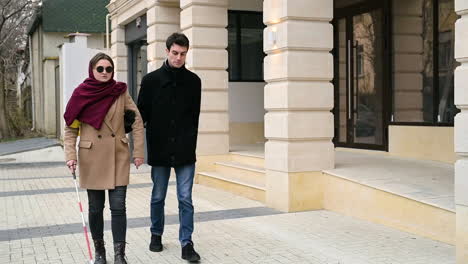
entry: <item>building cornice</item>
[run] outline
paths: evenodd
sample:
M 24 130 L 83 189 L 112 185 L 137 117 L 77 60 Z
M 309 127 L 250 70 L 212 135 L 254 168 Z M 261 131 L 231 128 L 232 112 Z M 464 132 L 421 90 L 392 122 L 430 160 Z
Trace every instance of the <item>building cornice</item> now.
M 119 10 L 120 10 L 125 7 L 125 9 L 127 9 L 139 3 L 137 2 L 139 1 L 131 0 L 114 0 L 116 1 L 111 1 L 106 7 L 108 10 L 110 15 L 113 16 L 117 14 L 118 14 Z

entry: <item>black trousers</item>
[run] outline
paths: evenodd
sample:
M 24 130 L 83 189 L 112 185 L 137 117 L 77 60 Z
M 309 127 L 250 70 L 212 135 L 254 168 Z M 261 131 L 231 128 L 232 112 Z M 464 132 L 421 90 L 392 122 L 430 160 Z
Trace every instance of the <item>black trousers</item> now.
M 114 242 L 125 242 L 126 238 L 127 221 L 126 214 L 126 196 L 127 186 L 117 186 L 112 190 L 108 190 L 109 201 L 111 214 L 111 223 L 113 238 Z M 103 215 L 105 200 L 105 190 L 87 190 L 89 205 L 89 224 L 93 240 L 99 239 L 103 239 L 104 224 Z

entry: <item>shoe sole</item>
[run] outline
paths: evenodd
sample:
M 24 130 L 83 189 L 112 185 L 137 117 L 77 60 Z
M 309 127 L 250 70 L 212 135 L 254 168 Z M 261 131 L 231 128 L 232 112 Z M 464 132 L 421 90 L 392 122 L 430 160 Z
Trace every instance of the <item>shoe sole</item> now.
M 183 258 L 181 258 L 189 262 L 199 262 L 200 260 L 200 258 L 191 259 Z
M 149 250 L 153 252 L 159 252 L 163 251 L 163 247 L 159 248 L 155 248 L 149 247 Z

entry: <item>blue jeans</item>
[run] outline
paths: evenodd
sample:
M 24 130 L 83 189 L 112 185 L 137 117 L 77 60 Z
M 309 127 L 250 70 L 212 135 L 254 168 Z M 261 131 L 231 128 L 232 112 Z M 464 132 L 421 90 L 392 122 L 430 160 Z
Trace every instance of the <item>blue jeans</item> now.
M 176 175 L 179 216 L 180 227 L 179 228 L 179 240 L 182 246 L 184 246 L 190 242 L 194 227 L 194 209 L 192 201 L 192 191 L 195 168 L 195 164 L 192 164 L 175 167 L 174 168 Z M 151 170 L 153 185 L 151 201 L 151 220 L 152 224 L 150 229 L 152 234 L 162 235 L 164 230 L 164 208 L 170 174 L 171 167 L 153 166 Z

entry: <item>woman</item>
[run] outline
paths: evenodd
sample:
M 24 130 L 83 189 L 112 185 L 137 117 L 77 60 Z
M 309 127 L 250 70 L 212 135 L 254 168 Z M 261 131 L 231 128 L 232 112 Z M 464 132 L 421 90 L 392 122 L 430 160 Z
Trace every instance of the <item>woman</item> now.
M 76 169 L 78 157 L 80 187 L 87 189 L 89 204 L 89 224 L 95 248 L 95 264 L 106 263 L 106 257 L 103 236 L 103 213 L 105 198 L 105 190 L 108 190 L 109 201 L 112 218 L 111 222 L 116 264 L 127 263 L 125 258 L 126 216 L 125 198 L 129 177 L 130 164 L 129 141 L 125 135 L 124 124 L 124 110 L 130 110 L 135 112 L 135 121 L 132 126 L 133 131 L 134 149 L 133 153 L 134 163 L 137 168 L 143 163 L 144 151 L 144 131 L 141 117 L 127 90 L 127 84 L 113 80 L 114 64 L 111 58 L 103 53 L 99 53 L 91 59 L 89 66 L 89 77 L 75 89 L 68 103 L 64 116 L 66 122 L 64 142 L 67 165 L 72 172 Z M 76 142 L 78 134 L 80 136 L 78 156 L 76 152 Z

